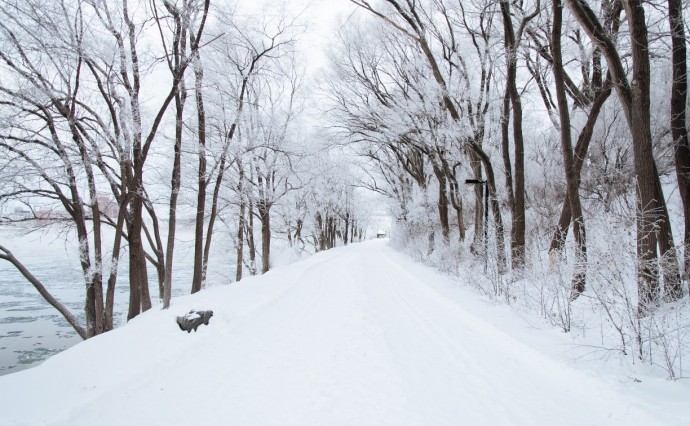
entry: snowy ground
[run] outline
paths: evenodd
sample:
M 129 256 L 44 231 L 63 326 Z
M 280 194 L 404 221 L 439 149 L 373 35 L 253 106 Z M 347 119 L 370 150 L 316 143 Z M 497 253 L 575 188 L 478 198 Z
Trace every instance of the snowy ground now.
M 195 295 L 176 298 L 169 311 L 153 310 L 110 333 L 79 344 L 32 369 L 0 377 L 0 422 L 4 425 L 190 425 L 396 425 L 667 425 L 690 424 L 689 385 L 683 381 L 673 382 L 643 377 L 641 381 L 615 372 L 577 367 L 569 359 L 563 337 L 552 330 L 539 330 L 506 308 L 493 306 L 441 276 L 392 250 L 384 241 L 373 241 L 328 251 L 298 263 L 228 286 L 211 288 Z M 193 308 L 215 310 L 211 323 L 190 334 L 179 331 L 174 318 Z

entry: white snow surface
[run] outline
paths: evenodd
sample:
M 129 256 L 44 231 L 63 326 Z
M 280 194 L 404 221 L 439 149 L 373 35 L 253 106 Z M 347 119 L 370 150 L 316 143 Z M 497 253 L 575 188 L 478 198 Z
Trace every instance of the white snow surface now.
M 153 309 L 114 331 L 79 344 L 32 369 L 0 377 L 0 425 L 300 425 L 376 425 L 665 425 L 690 424 L 690 406 L 685 382 L 640 382 L 614 374 L 580 367 L 555 354 L 564 349 L 555 332 L 533 329 L 524 319 L 504 307 L 495 306 L 389 247 L 385 239 L 329 250 L 308 259 L 232 285 L 207 289 L 194 295 L 176 298 L 169 310 Z M 174 318 L 194 308 L 214 310 L 210 323 L 189 334 L 179 330 Z

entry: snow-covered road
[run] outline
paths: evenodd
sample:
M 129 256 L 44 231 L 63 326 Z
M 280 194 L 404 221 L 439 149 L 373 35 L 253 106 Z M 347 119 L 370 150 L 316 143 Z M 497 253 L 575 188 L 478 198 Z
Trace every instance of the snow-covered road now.
M 300 425 L 377 425 L 629 425 L 682 424 L 686 419 L 665 412 L 616 386 L 551 358 L 508 334 L 434 289 L 430 283 L 443 278 L 394 251 L 382 240 L 326 251 L 307 260 L 231 286 L 212 288 L 195 295 L 176 299 L 172 310 L 148 312 L 121 329 L 75 346 L 35 369 L 0 377 L 0 424 L 99 425 Z M 195 334 L 180 333 L 173 319 L 193 307 L 214 310 L 215 316 Z

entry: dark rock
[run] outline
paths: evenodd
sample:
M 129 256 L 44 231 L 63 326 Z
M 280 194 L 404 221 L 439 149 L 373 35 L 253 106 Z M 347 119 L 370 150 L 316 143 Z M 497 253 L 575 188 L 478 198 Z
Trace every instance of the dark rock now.
M 207 325 L 209 324 L 210 319 L 213 315 L 213 311 L 209 310 L 199 311 L 201 310 L 192 310 L 183 316 L 177 316 L 177 323 L 182 331 L 187 331 L 188 333 L 192 331 L 192 328 L 196 332 L 198 327 L 202 324 Z

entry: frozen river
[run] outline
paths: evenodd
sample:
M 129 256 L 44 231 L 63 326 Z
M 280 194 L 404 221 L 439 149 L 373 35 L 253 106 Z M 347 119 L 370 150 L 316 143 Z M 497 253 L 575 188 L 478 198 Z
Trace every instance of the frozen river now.
M 33 287 L 9 262 L 0 261 L 0 375 L 6 374 L 27 368 L 66 348 L 78 343 L 81 339 L 57 311 L 44 300 Z M 70 245 L 56 239 L 38 235 L 18 235 L 16 230 L 3 229 L 0 233 L 1 243 L 11 250 L 20 261 L 63 303 L 83 322 L 83 298 L 84 292 L 83 281 L 80 276 L 77 260 L 68 255 Z
M 78 343 L 82 340 L 59 313 L 43 299 L 29 282 L 8 262 L 0 260 L 0 375 L 16 372 L 38 364 L 50 356 Z M 16 230 L 0 229 L 0 244 L 10 249 L 47 288 L 60 301 L 83 323 L 85 290 L 75 246 L 59 236 L 51 234 L 20 235 Z M 178 242 L 175 261 L 173 295 L 186 294 L 191 284 L 193 254 L 191 240 L 187 238 Z M 115 322 L 120 325 L 126 318 L 128 295 L 128 283 L 125 262 L 121 262 L 115 300 Z M 222 261 L 222 254 L 216 253 L 210 261 L 209 282 L 213 284 L 228 283 L 234 272 L 223 265 L 230 265 L 234 262 Z M 158 301 L 158 290 L 155 274 L 150 270 L 151 295 L 155 306 Z
M 0 265 L 0 375 L 21 370 L 43 360 L 49 356 L 77 343 L 81 340 L 71 327 L 53 307 L 46 303 L 34 288 L 8 262 L 2 261 Z M 83 321 L 83 288 L 78 287 L 80 275 L 59 259 L 45 259 L 38 264 L 33 258 L 24 262 L 42 282 L 50 283 L 50 290 Z

